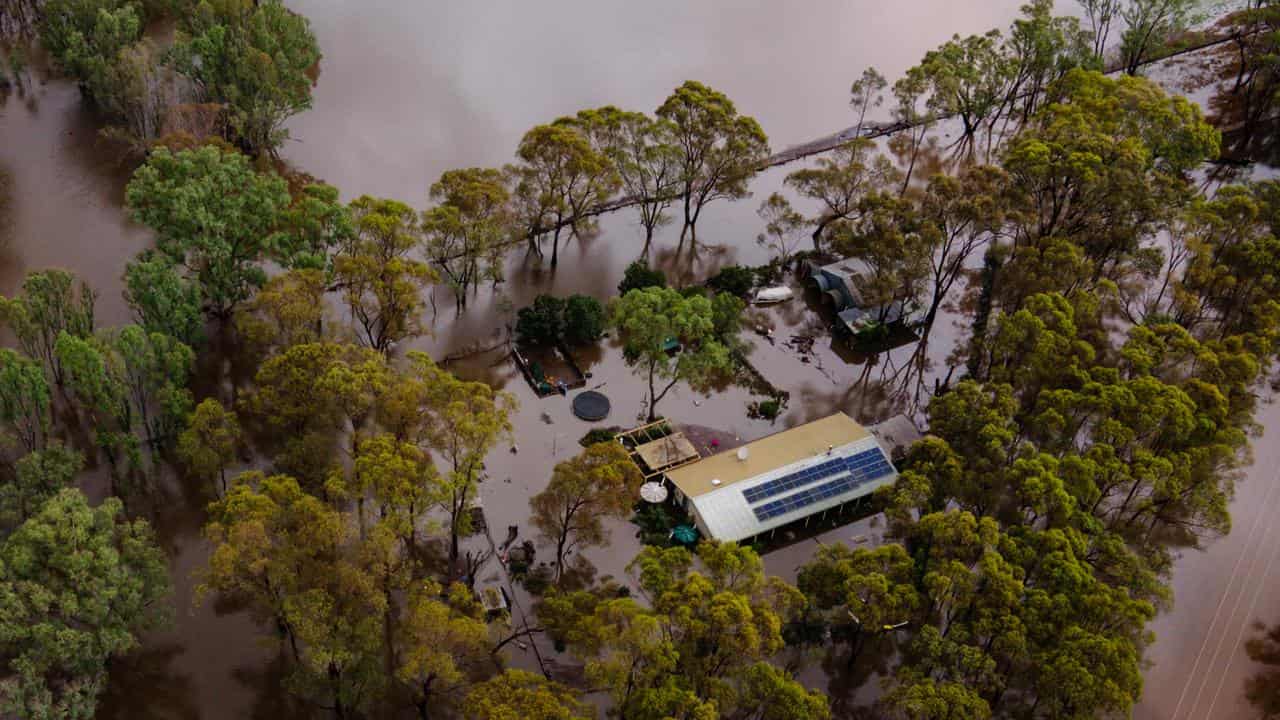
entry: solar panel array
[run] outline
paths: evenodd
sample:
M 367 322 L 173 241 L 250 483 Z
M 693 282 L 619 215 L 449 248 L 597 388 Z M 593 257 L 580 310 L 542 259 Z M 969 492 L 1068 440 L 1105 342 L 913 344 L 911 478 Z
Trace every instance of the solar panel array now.
M 844 493 L 892 473 L 893 468 L 879 448 L 874 448 L 847 458 L 837 458 L 752 488 L 743 493 L 758 520 L 762 522 L 794 511 L 815 503 Z M 806 488 L 780 499 L 760 505 L 756 505 L 759 501 L 801 487 Z M 842 476 L 827 482 L 820 482 L 837 474 Z
M 787 475 L 770 481 L 743 491 L 743 495 L 750 505 L 796 488 L 811 484 L 846 471 L 845 459 L 841 457 Z

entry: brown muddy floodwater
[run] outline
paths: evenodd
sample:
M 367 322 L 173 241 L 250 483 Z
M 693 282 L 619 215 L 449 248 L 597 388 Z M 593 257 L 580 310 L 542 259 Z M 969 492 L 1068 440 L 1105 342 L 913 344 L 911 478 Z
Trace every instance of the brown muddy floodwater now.
M 695 78 L 726 92 L 743 112 L 758 117 L 777 150 L 848 126 L 847 85 L 870 63 L 891 80 L 948 36 L 1006 26 L 1023 0 L 933 0 L 894 4 L 859 0 L 817 0 L 803 5 L 756 0 L 457 3 L 292 0 L 287 4 L 310 17 L 325 55 L 312 110 L 292 120 L 284 155 L 293 165 L 339 187 L 347 199 L 368 192 L 423 206 L 429 186 L 445 169 L 508 163 L 521 134 L 533 125 L 603 103 L 650 112 L 680 82 Z M 0 293 L 13 293 L 26 271 L 59 265 L 79 273 L 100 292 L 100 324 L 127 322 L 119 279 L 125 263 L 150 241 L 147 232 L 128 223 L 119 207 L 129 168 L 102 147 L 72 85 L 55 79 L 0 105 L 0 168 L 11 175 L 13 195 L 9 217 L 0 220 Z M 112 686 L 99 715 L 108 718 L 280 718 L 323 716 L 291 704 L 280 686 L 276 650 L 267 632 L 243 611 L 209 602 L 194 608 L 191 574 L 205 563 L 207 547 L 198 535 L 206 497 L 170 480 L 151 513 L 171 561 L 177 613 L 173 630 L 148 639 L 145 649 L 112 668 Z M 751 360 L 770 381 L 791 393 L 790 406 L 775 424 L 746 417 L 750 392 L 734 386 L 703 396 L 678 386 L 659 409 L 678 423 L 709 428 L 730 442 L 746 441 L 841 409 L 870 424 L 896 412 L 919 413 L 919 401 L 948 370 L 947 357 L 964 328 L 955 312 L 943 313 L 929 338 L 874 357 L 858 357 L 832 341 L 810 297 L 747 314 Z M 1186 717 L 1236 717 L 1247 667 L 1236 635 L 1251 619 L 1280 620 L 1280 609 L 1268 602 L 1280 588 L 1269 563 L 1277 545 L 1268 528 L 1280 495 L 1267 492 L 1280 459 L 1273 448 L 1258 448 L 1257 481 L 1244 484 L 1235 507 L 1237 533 L 1180 562 L 1177 610 L 1161 618 L 1142 718 L 1171 718 L 1184 682 L 1232 663 L 1221 690 L 1191 686 L 1179 708 Z M 464 315 L 457 316 L 446 292 L 439 293 L 433 336 L 416 344 L 440 359 L 501 342 L 516 309 L 541 292 L 613 295 L 625 265 L 636 257 L 643 236 L 627 210 L 602 218 L 600 236 L 563 246 L 559 271 L 541 269 L 517 250 L 510 259 L 504 284 L 480 292 Z M 521 403 L 515 422 L 518 453 L 505 446 L 492 453 L 481 495 L 488 525 L 500 541 L 511 524 L 528 536 L 528 497 L 544 488 L 554 463 L 573 455 L 588 425 L 572 417 L 566 398 L 537 399 L 500 351 L 471 355 L 449 364 L 455 372 L 514 392 Z M 754 242 L 761 226 L 754 209 L 792 167 L 763 173 L 753 184 L 756 199 L 711 206 L 699 224 L 700 254 L 676 261 L 670 231 L 658 239 L 655 256 L 665 270 L 684 277 L 704 277 L 725 263 L 763 263 L 769 254 Z M 614 405 L 605 425 L 631 425 L 644 416 L 643 389 L 609 340 L 579 358 Z M 878 541 L 880 530 L 871 518 L 768 554 L 767 569 L 789 579 L 821 542 Z M 619 577 L 639 547 L 632 525 L 614 523 L 612 546 L 585 554 L 599 574 Z M 804 679 L 829 691 L 839 710 L 875 691 L 833 667 L 809 669 Z M 544 666 L 567 678 L 574 675 L 566 660 L 539 642 Z M 537 667 L 532 653 L 516 653 L 515 665 Z M 501 577 L 492 561 L 480 573 L 481 582 Z M 528 597 L 516 592 L 517 611 L 529 609 Z M 1262 419 L 1280 423 L 1274 408 Z

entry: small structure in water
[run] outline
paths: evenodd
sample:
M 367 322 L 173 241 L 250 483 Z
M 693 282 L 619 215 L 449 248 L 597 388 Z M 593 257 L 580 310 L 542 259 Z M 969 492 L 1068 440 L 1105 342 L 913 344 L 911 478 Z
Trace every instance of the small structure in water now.
M 757 291 L 753 299 L 754 304 L 759 305 L 765 305 L 774 304 L 790 300 L 794 297 L 794 293 L 790 287 L 784 286 L 763 288 Z
M 571 353 L 564 346 L 555 346 L 544 348 L 525 348 L 523 351 L 519 345 L 512 349 L 512 358 L 535 393 L 541 398 L 557 394 L 566 396 L 569 391 L 586 386 L 586 375 L 577 365 Z
M 600 421 L 607 417 L 612 406 L 606 395 L 594 390 L 589 390 L 578 394 L 572 401 L 572 411 L 580 419 L 591 422 Z
M 846 259 L 825 265 L 809 262 L 802 266 L 801 272 L 822 295 L 823 302 L 835 312 L 838 319 L 837 330 L 852 337 L 856 337 L 867 332 L 883 331 L 898 327 L 911 327 L 919 322 L 920 308 L 912 301 L 897 300 L 887 305 L 873 306 L 866 301 L 861 290 L 864 277 L 872 271 L 864 262 L 854 259 Z
M 664 481 L 663 472 L 698 461 L 702 457 L 694 445 L 682 432 L 675 432 L 667 420 L 660 419 L 617 434 L 615 439 L 623 445 L 629 452 L 633 461 L 641 471 L 646 481 Z

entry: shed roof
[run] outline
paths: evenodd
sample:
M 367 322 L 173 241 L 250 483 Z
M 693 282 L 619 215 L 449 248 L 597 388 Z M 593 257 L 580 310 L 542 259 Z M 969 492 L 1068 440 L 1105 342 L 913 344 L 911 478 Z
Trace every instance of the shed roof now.
M 667 476 L 685 496 L 693 498 L 828 451 L 832 447 L 844 446 L 871 436 L 867 430 L 844 413 L 838 412 L 827 417 L 768 436 L 745 445 L 747 456 L 745 460 L 740 460 L 738 454 L 741 448 L 722 452 L 686 466 L 670 471 Z M 720 484 L 712 484 L 712 479 L 718 479 Z
M 693 444 L 681 433 L 675 433 L 665 437 L 637 446 L 635 451 L 651 471 L 659 471 L 676 464 L 698 458 L 699 454 Z

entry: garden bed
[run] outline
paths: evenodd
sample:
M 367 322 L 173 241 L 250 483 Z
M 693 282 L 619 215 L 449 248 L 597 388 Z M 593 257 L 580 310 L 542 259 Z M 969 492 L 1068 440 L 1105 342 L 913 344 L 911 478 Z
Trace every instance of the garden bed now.
M 511 355 L 513 360 L 537 396 L 541 398 L 558 394 L 565 395 L 569 391 L 583 387 L 586 383 L 586 376 L 573 359 L 572 355 L 563 345 L 540 347 L 529 347 L 516 345 Z

